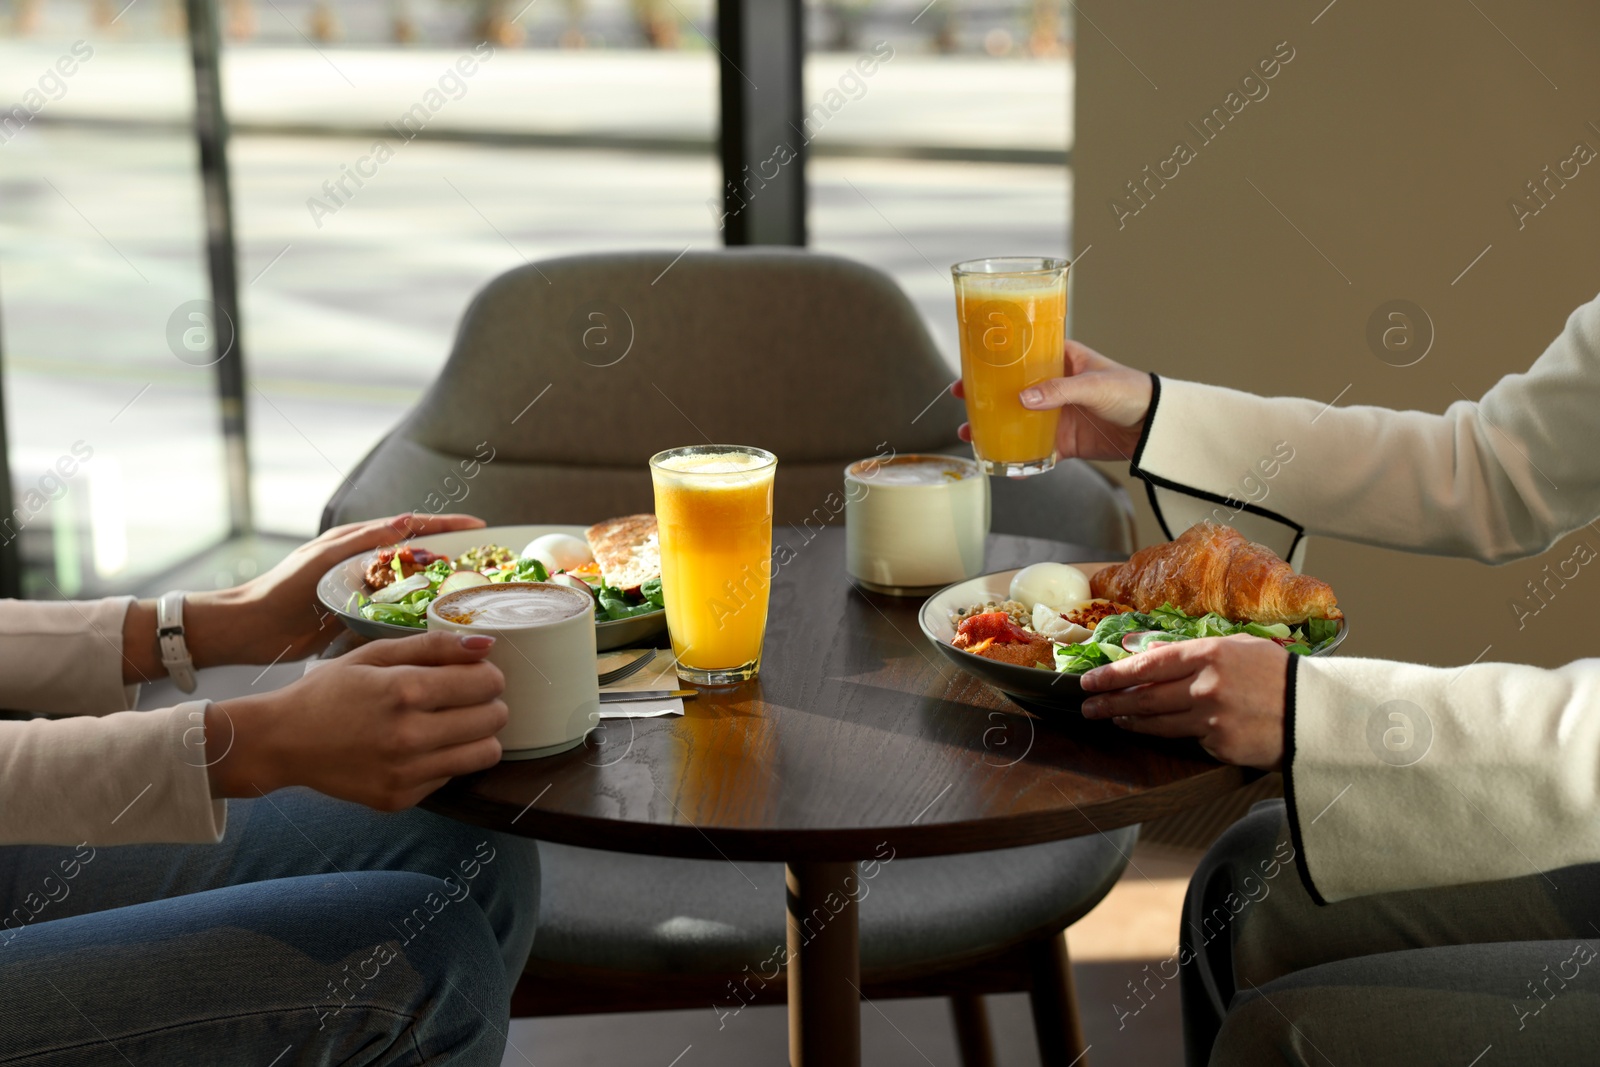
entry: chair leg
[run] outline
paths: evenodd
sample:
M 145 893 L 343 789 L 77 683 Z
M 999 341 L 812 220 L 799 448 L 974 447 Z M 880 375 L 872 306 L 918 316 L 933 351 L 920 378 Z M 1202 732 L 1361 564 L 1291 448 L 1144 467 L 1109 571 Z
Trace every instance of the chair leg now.
M 1065 931 L 1034 942 L 1029 946 L 1032 980 L 1030 996 L 1033 1019 L 1041 1063 L 1053 1067 L 1085 1067 L 1085 1047 L 1077 1009 L 1077 1001 Z
M 996 1067 L 987 1012 L 982 995 L 962 994 L 950 997 L 962 1067 Z

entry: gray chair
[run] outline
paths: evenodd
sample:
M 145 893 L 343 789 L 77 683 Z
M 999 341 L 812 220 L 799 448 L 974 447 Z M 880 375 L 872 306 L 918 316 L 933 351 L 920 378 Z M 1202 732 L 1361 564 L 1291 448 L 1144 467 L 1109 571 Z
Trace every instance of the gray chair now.
M 882 452 L 952 451 L 963 408 L 945 392 L 951 374 L 910 302 L 887 275 L 842 258 L 786 248 L 709 252 L 597 254 L 544 261 L 508 272 L 489 283 L 465 312 L 449 362 L 415 409 L 365 457 L 325 508 L 324 526 L 411 509 L 471 511 L 492 523 L 588 522 L 654 507 L 646 458 L 657 450 L 702 440 L 760 445 L 779 455 L 774 514 L 778 523 L 835 522 L 845 463 Z M 545 877 L 534 956 L 513 1001 L 514 1015 L 548 1015 L 781 1002 L 783 980 L 752 982 L 749 970 L 785 942 L 782 866 L 637 856 L 541 843 Z M 1044 1063 L 1069 1062 L 1082 1051 L 1063 931 L 1102 899 L 1122 873 L 1137 827 L 1091 837 L 965 856 L 900 860 L 883 866 L 860 911 L 864 996 L 951 996 L 965 1064 L 991 1063 L 982 994 L 1029 990 Z M 1116 558 L 1132 549 L 1132 510 L 1122 489 L 1076 460 L 1022 484 L 995 484 L 994 529 L 1090 544 Z
M 467 507 L 490 522 L 585 522 L 652 508 L 652 487 L 645 460 L 657 450 L 704 441 L 760 445 L 780 456 L 774 516 L 781 524 L 830 517 L 826 498 L 841 491 L 844 463 L 884 451 L 965 451 L 953 437 L 963 406 L 945 392 L 951 374 L 910 302 L 888 276 L 847 259 L 792 250 L 753 249 L 683 254 L 617 253 L 562 258 L 528 265 L 495 278 L 469 305 L 446 366 L 417 406 L 355 469 L 324 509 L 323 526 L 412 508 Z M 993 482 L 994 529 L 1095 545 L 1123 554 L 1132 548 L 1132 509 L 1124 493 L 1087 464 L 1071 461 L 1026 482 Z M 459 465 L 491 450 L 494 458 L 466 482 Z

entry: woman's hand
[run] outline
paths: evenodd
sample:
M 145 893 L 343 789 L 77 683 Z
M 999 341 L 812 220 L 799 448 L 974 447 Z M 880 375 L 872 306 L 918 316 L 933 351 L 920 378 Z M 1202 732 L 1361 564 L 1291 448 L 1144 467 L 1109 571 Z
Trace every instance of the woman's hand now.
M 1023 391 L 1019 396 L 1024 407 L 1036 410 L 1063 409 L 1057 436 L 1057 447 L 1062 457 L 1107 460 L 1131 460 L 1150 408 L 1153 388 L 1149 374 L 1123 366 L 1081 344 L 1069 340 L 1064 344 L 1067 376 L 1042 382 Z M 971 441 L 970 424 L 963 424 L 958 432 L 962 440 Z M 965 399 L 961 381 L 951 386 L 954 396 Z
M 391 545 L 416 535 L 482 527 L 483 520 L 467 515 L 408 514 L 336 527 L 295 549 L 284 561 L 262 575 L 232 589 L 192 593 L 185 601 L 186 642 L 197 667 L 229 663 L 263 664 L 301 658 L 321 650 L 343 629 L 317 602 L 316 585 L 324 573 L 339 562 L 365 550 Z
M 452 777 L 487 768 L 500 760 L 501 748 L 495 735 L 507 722 L 503 674 L 483 659 L 495 641 L 492 637 L 435 631 L 411 637 L 373 642 L 313 670 L 302 679 L 282 689 L 210 704 L 205 712 L 205 750 L 213 797 L 258 796 L 286 786 L 304 785 L 330 796 L 393 812 L 414 805 Z
M 1280 770 L 1284 751 L 1285 688 L 1290 652 L 1272 640 L 1242 634 L 1167 643 L 1090 671 L 1082 676 L 1083 689 L 1097 694 L 1082 705 L 1086 718 L 1109 719 L 1127 730 L 1165 737 L 1196 737 L 1207 752 L 1223 762 L 1267 770 Z

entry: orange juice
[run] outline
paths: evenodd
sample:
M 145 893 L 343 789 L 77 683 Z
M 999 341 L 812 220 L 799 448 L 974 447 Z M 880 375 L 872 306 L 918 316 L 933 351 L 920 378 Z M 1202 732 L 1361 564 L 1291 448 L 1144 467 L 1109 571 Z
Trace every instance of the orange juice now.
M 669 450 L 651 458 L 667 620 L 680 677 L 704 685 L 730 684 L 754 677 L 758 670 L 767 615 L 771 573 L 771 539 L 775 456 L 757 448 L 709 445 Z
M 1063 375 L 1067 264 L 1065 260 L 1013 258 L 972 261 L 954 266 L 963 382 L 975 456 L 989 473 L 1013 476 L 1036 474 L 1050 469 L 1058 457 L 1055 440 L 1060 411 L 1033 411 L 1023 407 L 1017 395 L 1028 386 Z

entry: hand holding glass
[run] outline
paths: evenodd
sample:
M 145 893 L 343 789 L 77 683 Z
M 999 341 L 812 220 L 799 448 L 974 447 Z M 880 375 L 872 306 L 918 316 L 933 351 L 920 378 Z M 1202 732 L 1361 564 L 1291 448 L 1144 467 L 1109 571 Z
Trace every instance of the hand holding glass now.
M 988 473 L 1016 477 L 1047 472 L 1057 462 L 1056 434 L 1060 417 L 1059 409 L 1035 411 L 1024 408 L 1018 398 L 1023 388 L 1063 376 L 1068 260 L 1047 258 L 1003 257 L 963 262 L 952 267 L 960 331 L 962 378 L 975 457 Z

